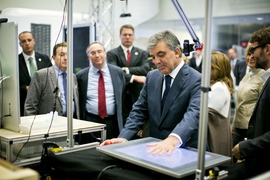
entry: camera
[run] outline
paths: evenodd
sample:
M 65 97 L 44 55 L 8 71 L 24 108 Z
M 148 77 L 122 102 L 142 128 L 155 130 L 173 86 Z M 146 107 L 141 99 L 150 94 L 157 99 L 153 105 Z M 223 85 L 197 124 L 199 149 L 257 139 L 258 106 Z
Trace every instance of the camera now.
M 189 53 L 196 50 L 194 44 L 189 44 L 189 40 L 184 40 L 183 47 L 183 54 L 184 52 L 185 56 L 189 56 L 191 54 Z

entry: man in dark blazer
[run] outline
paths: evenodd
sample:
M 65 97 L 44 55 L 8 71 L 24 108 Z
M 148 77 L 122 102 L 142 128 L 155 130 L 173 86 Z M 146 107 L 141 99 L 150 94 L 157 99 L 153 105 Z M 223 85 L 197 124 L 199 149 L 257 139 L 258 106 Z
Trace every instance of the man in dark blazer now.
M 126 83 L 124 73 L 121 68 L 110 64 L 107 64 L 106 59 L 106 52 L 104 47 L 102 43 L 97 42 L 93 42 L 88 46 L 86 51 L 88 58 L 91 62 L 91 66 L 88 67 L 80 71 L 76 74 L 78 80 L 80 101 L 81 119 L 94 122 L 106 124 L 107 138 L 111 138 L 116 137 L 123 128 L 122 107 L 123 97 Z M 98 90 L 100 74 L 99 73 L 100 69 L 104 77 L 105 85 L 106 109 L 106 116 L 104 117 L 100 116 L 99 111 L 99 105 Z M 100 133 L 93 133 L 86 135 L 82 134 L 82 143 L 85 143 L 93 141 L 99 140 L 100 136 Z
M 239 86 L 240 81 L 241 81 L 246 74 L 247 72 L 247 67 L 248 69 L 246 61 L 242 60 L 239 60 L 236 64 L 234 68 L 234 71 L 233 71 L 235 78 L 235 82 L 236 80 L 235 85 L 238 86 Z
M 229 48 L 228 51 L 228 57 L 230 61 L 231 65 L 231 69 L 234 73 L 234 69 L 236 65 L 240 60 L 237 59 L 237 53 L 235 49 L 233 48 Z
M 224 179 L 248 179 L 270 170 L 270 164 L 268 163 L 270 160 L 270 109 L 269 111 L 270 103 L 270 75 L 269 71 L 270 67 L 270 26 L 256 31 L 253 33 L 249 41 L 250 43 L 250 52 L 252 57 L 253 55 L 256 62 L 255 67 L 264 69 L 267 71 L 261 76 L 264 82 L 264 86 L 258 98 L 251 117 L 249 122 L 247 140 L 241 142 L 235 146 L 232 150 L 234 157 L 243 162 L 237 163 L 232 166 L 228 168 L 228 178 Z
M 133 46 L 134 36 L 134 30 L 133 26 L 129 25 L 123 25 L 120 29 L 120 33 L 121 45 L 118 47 L 111 50 L 107 52 L 107 59 L 108 63 L 113 64 L 123 69 L 125 73 L 126 85 L 125 95 L 123 108 L 123 117 L 125 121 L 128 116 L 133 104 L 137 101 L 141 90 L 145 82 L 146 76 L 149 70 L 150 70 L 148 60 L 148 56 L 147 52 L 139 48 Z M 130 62 L 128 62 L 128 55 L 127 50 L 131 51 L 130 52 Z
M 24 114 L 24 105 L 27 94 L 28 88 L 32 78 L 30 73 L 29 60 L 28 62 L 29 57 L 32 57 L 34 61 L 33 62 L 36 69 L 37 70 L 48 67 L 52 66 L 52 64 L 48 56 L 44 54 L 40 54 L 40 53 L 34 51 L 35 41 L 35 40 L 31 32 L 27 31 L 23 31 L 23 32 L 19 34 L 19 43 L 22 48 L 22 53 L 19 54 L 19 73 L 20 93 L 20 113 L 22 117 Z
M 202 56 L 202 52 L 201 50 L 197 50 L 196 49 L 195 54 L 189 61 L 189 66 L 193 68 L 199 72 L 201 73 L 202 71 L 202 62 L 203 58 Z
M 55 64 L 54 66 L 36 71 L 36 72 L 33 76 L 32 80 L 29 87 L 25 103 L 25 115 L 32 115 L 45 114 L 49 113 L 54 110 L 54 103 L 56 110 L 60 116 L 66 116 L 67 112 L 67 103 L 65 98 L 62 73 L 67 71 L 67 43 L 63 42 L 64 43 L 59 43 L 54 46 L 53 51 L 53 57 Z M 73 100 L 74 98 L 73 107 L 73 113 L 75 118 L 80 119 L 79 108 L 79 100 L 78 87 L 77 80 L 75 74 L 73 74 Z
M 181 46 L 177 37 L 169 31 L 162 31 L 152 36 L 148 41 L 148 49 L 158 69 L 149 72 L 147 76 L 146 81 L 137 102 L 133 106 L 126 123 L 125 126 L 118 137 L 110 140 L 113 144 L 124 142 L 131 139 L 147 120 L 149 120 L 149 136 L 164 140 L 157 143 L 149 144 L 152 147 L 149 151 L 149 153 L 158 154 L 168 153 L 169 154 L 178 147 L 192 147 L 197 148 L 198 142 L 198 132 L 199 120 L 200 102 L 201 74 L 186 64 L 184 62 L 181 58 Z M 165 101 L 165 103 L 162 110 L 162 101 Z M 171 78 L 171 84 L 167 80 L 167 78 Z M 101 144 L 104 145 L 108 140 Z M 166 77 L 166 84 L 164 81 Z

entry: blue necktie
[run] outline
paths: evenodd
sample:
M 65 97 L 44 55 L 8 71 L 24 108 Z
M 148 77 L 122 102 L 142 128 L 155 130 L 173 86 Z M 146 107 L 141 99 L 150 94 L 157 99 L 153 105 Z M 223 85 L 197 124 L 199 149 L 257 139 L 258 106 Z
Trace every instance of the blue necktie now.
M 172 78 L 170 75 L 166 75 L 165 78 L 165 89 L 162 100 L 161 105 L 162 111 L 164 106 L 164 105 L 168 94 L 170 89 L 171 82 L 171 78 Z
M 66 102 L 67 100 L 67 80 L 66 75 L 67 75 L 64 71 L 62 74 L 63 78 L 63 83 L 64 95 Z M 67 105 L 67 102 L 66 103 Z

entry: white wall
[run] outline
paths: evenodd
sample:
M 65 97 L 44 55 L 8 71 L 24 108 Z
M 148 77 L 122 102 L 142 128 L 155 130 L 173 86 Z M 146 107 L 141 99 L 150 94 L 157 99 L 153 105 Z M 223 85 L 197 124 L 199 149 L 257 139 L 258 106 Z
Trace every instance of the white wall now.
M 270 12 L 270 1 L 268 0 L 212 0 L 213 4 L 212 12 L 214 17 L 232 16 L 245 15 L 255 14 L 268 13 Z M 188 18 L 189 19 L 200 18 L 204 18 L 205 16 L 205 1 L 207 0 L 178 0 L 178 1 L 184 12 Z M 180 17 L 176 10 L 171 1 L 167 0 L 160 0 L 160 10 L 158 14 L 153 20 L 163 21 L 164 20 L 172 20 L 179 19 Z
M 60 28 L 63 16 L 63 11 L 55 11 L 64 8 L 64 1 L 47 0 L 47 3 L 41 3 L 39 8 L 51 8 L 55 10 L 34 9 L 26 8 L 27 7 L 33 8 L 37 5 L 37 0 L 27 0 L 28 3 L 21 4 L 23 8 L 17 8 L 21 1 L 17 1 L 17 5 L 14 0 L 7 1 L 5 0 L 1 0 L 0 8 L 3 9 L 0 17 L 8 18 L 8 22 L 16 22 L 18 25 L 18 32 L 27 31 L 25 30 L 31 31 L 31 23 L 42 24 L 47 24 L 51 25 L 51 50 L 55 43 L 61 42 L 63 36 Z M 125 9 L 125 3 L 118 1 L 114 1 L 114 5 L 115 17 L 113 18 L 114 28 L 114 48 L 120 44 L 119 31 L 120 27 L 124 24 L 132 24 L 136 28 L 137 25 L 147 21 L 152 18 L 158 13 L 159 9 L 159 0 L 130 0 L 128 4 L 127 12 L 131 13 L 131 17 L 125 18 L 120 18 L 120 14 L 122 14 Z M 79 0 L 81 3 L 75 0 L 73 4 L 73 24 L 76 25 L 77 24 L 88 23 L 90 22 L 89 13 L 89 7 L 90 1 L 83 0 Z M 81 11 L 78 11 L 78 7 L 82 7 Z M 22 47 L 18 46 L 20 53 Z M 66 19 L 64 22 L 65 26 L 67 23 Z M 99 33 L 99 26 L 97 26 L 97 30 Z M 48 4 L 54 5 L 49 7 Z M 60 31 L 60 33 L 58 40 L 57 38 Z M 10 6 L 16 6 L 14 7 L 8 7 Z M 150 10 L 149 7 L 153 7 Z M 140 8 L 139 12 L 137 8 Z M 67 16 L 64 17 L 67 19 Z
M 146 47 L 147 39 L 154 33 L 163 29 L 170 29 L 177 34 L 182 43 L 185 38 L 191 40 L 187 30 L 184 28 L 179 27 L 175 24 L 171 24 L 173 19 L 181 21 L 180 17 L 172 3 L 171 0 L 128 0 L 128 11 L 133 16 L 129 18 L 121 18 L 119 17 L 123 10 L 123 3 L 119 0 L 114 0 L 115 13 L 114 22 L 114 46 L 116 47 L 120 44 L 119 35 L 119 29 L 122 24 L 129 23 L 135 26 L 135 40 L 134 45 L 144 49 Z M 18 31 L 20 32 L 24 30 L 30 30 L 30 23 L 51 24 L 52 27 L 51 32 L 52 48 L 54 44 L 60 27 L 62 17 L 62 13 L 65 0 L 0 0 L 0 10 L 13 7 L 28 8 L 29 11 L 35 9 L 35 14 L 30 14 L 22 16 L 15 12 L 8 15 L 9 21 L 14 21 L 18 23 Z M 269 13 L 270 5 L 270 0 L 213 0 L 213 16 L 215 17 L 243 15 L 265 13 Z M 200 18 L 204 18 L 205 4 L 205 0 L 178 0 L 182 8 L 188 19 Z M 74 24 L 86 22 L 89 22 L 89 18 L 90 0 L 73 0 L 73 11 L 76 16 L 76 20 L 72 20 Z M 203 40 L 202 33 L 202 27 L 193 27 L 195 32 L 201 41 Z M 150 25 L 148 26 L 139 27 L 142 23 Z M 0 17 L 6 17 L 1 14 Z

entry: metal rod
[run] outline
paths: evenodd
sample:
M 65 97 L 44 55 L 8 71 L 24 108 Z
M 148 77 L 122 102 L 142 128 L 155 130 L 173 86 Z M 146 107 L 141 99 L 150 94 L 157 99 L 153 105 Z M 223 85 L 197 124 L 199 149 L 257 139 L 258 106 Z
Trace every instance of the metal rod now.
M 67 146 L 71 148 L 72 147 L 74 146 L 73 133 L 73 104 L 72 106 L 73 98 L 73 18 L 73 0 L 68 0 L 67 4 L 68 6 L 68 16 L 67 21 L 68 19 L 67 26 L 68 30 L 67 39 L 67 52 L 68 56 L 67 65 L 67 95 L 68 93 L 67 100 L 67 133 L 68 131 L 67 140 Z
M 199 180 L 203 180 L 204 178 L 205 153 L 206 147 L 207 138 L 208 112 L 208 91 L 201 91 L 200 113 L 199 133 L 198 154 L 198 160 L 196 174 L 196 179 Z M 205 15 L 205 28 L 204 32 L 205 42 L 205 46 L 203 50 L 203 57 L 204 57 L 202 69 L 202 89 L 206 89 L 210 87 L 210 78 L 211 56 L 211 38 L 212 16 L 212 0 L 205 0 L 206 4 Z
M 174 5 L 176 9 L 184 23 L 190 34 L 194 42 L 195 48 L 200 48 L 201 46 L 201 44 L 198 37 L 196 35 L 186 16 L 179 3 L 177 0 L 172 0 L 172 2 Z

